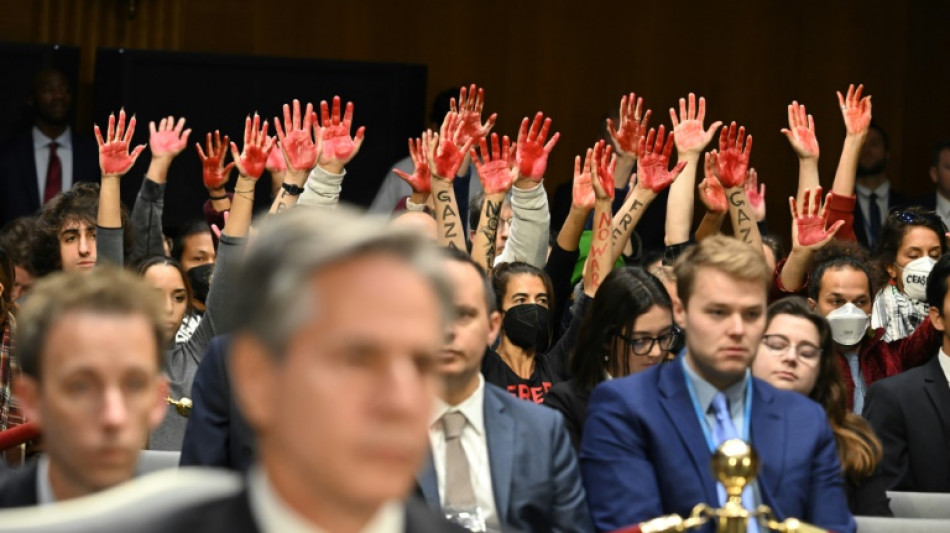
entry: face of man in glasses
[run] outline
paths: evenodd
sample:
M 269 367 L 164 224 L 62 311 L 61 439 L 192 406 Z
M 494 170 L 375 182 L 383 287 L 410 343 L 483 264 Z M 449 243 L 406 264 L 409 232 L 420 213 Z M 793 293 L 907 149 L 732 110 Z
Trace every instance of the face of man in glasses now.
M 798 392 L 807 396 L 813 391 L 819 374 L 821 353 L 819 332 L 811 321 L 803 317 L 785 314 L 779 314 L 774 317 L 768 325 L 752 366 L 753 375 L 768 382 L 776 388 Z
M 637 373 L 666 360 L 668 356 L 673 333 L 672 328 L 673 324 L 671 311 L 658 305 L 654 305 L 636 319 L 622 334 L 615 337 L 613 345 L 614 355 L 612 359 L 614 368 L 610 368 L 611 376 L 618 377 Z M 625 361 L 626 368 L 621 367 Z

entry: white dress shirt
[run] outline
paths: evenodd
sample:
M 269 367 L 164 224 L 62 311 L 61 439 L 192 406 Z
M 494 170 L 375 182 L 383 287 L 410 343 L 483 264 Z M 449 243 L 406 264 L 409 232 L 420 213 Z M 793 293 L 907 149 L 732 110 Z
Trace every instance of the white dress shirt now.
M 57 143 L 57 155 L 60 159 L 62 172 L 62 191 L 66 191 L 71 188 L 73 181 L 73 156 L 71 142 L 71 131 L 69 127 L 56 139 L 51 139 L 41 132 L 38 128 L 34 127 L 32 131 L 39 197 L 41 205 L 44 197 L 50 154 L 50 143 L 54 141 Z
M 310 522 L 285 503 L 275 491 L 262 467 L 258 465 L 252 468 L 248 478 L 249 498 L 252 514 L 262 533 L 321 533 L 325 531 Z M 402 502 L 390 502 L 382 506 L 360 533 L 401 533 L 405 531 L 405 510 Z
M 941 348 L 938 354 L 938 359 L 939 363 L 948 382 L 950 385 L 950 356 Z
M 49 476 L 49 457 L 45 454 L 41 454 L 37 461 L 37 497 L 38 505 L 42 506 L 56 503 L 56 499 L 53 493 Z
M 869 217 L 870 199 L 869 197 L 872 192 L 877 195 L 877 202 L 881 215 L 881 227 L 888 214 L 889 208 L 889 193 L 890 185 L 889 181 L 885 181 L 874 190 L 860 185 L 855 185 L 855 189 L 859 206 L 866 222 L 865 227 L 866 236 L 870 238 L 870 222 Z
M 937 214 L 948 228 L 950 228 L 950 200 L 946 199 L 939 192 L 935 193 L 936 199 L 935 206 L 935 210 Z
M 479 374 L 479 385 L 472 395 L 458 405 L 452 406 L 437 398 L 434 414 L 431 419 L 429 435 L 433 459 L 438 482 L 438 489 L 441 506 L 445 504 L 445 489 L 446 467 L 445 463 L 446 445 L 441 419 L 446 412 L 460 411 L 465 417 L 467 422 L 462 431 L 461 443 L 469 463 L 473 489 L 478 506 L 483 511 L 487 527 L 499 528 L 499 524 L 493 491 L 484 419 L 484 403 L 485 385 L 484 378 Z

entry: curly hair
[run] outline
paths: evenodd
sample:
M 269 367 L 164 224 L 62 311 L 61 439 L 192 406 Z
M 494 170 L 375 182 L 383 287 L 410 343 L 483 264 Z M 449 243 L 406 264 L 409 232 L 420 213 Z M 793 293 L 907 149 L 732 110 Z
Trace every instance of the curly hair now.
M 13 263 L 17 266 L 24 269 L 35 276 L 32 257 L 38 219 L 34 216 L 23 216 L 10 221 L 0 229 L 0 244 L 6 251 Z

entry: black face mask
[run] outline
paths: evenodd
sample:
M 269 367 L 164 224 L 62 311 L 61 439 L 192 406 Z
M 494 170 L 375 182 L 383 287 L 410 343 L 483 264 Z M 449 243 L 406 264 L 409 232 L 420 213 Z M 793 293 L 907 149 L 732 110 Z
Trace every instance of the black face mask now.
M 550 341 L 549 310 L 544 306 L 537 304 L 523 304 L 511 307 L 505 313 L 503 321 L 503 328 L 508 339 L 514 344 L 524 349 L 534 348 L 537 353 L 544 353 L 548 349 Z
M 214 264 L 210 263 L 197 266 L 192 268 L 187 271 L 187 275 L 192 289 L 194 298 L 203 304 L 205 303 L 210 289 L 211 278 L 213 273 Z

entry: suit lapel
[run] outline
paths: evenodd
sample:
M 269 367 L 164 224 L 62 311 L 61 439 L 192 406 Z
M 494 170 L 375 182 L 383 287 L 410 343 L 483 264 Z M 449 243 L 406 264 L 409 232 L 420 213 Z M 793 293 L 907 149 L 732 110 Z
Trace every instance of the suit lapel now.
M 421 493 L 429 507 L 434 510 L 441 510 L 440 496 L 438 489 L 438 482 L 431 450 L 427 455 L 425 466 L 421 470 L 416 473 L 416 480 Z
M 924 388 L 937 413 L 944 427 L 945 434 L 950 434 L 950 386 L 948 386 L 947 380 L 939 361 L 939 355 L 928 362 L 924 374 Z
M 486 436 L 494 497 L 500 523 L 506 523 L 510 496 L 512 468 L 515 443 L 514 422 L 497 395 L 507 393 L 486 385 L 484 401 Z
M 773 392 L 765 387 L 763 381 L 753 378 L 753 401 L 751 409 L 750 436 L 751 443 L 759 456 L 759 461 L 762 466 L 758 479 L 760 488 L 765 502 L 774 502 L 773 496 L 782 483 L 781 474 L 785 469 L 784 465 L 786 441 L 784 424 Z
M 703 488 L 706 495 L 706 501 L 719 501 L 710 467 L 711 456 L 706 439 L 699 421 L 685 382 L 686 377 L 682 366 L 683 362 L 676 359 L 673 363 L 661 366 L 658 370 L 659 374 L 660 405 L 669 419 L 671 425 L 678 433 L 682 443 L 689 453 L 691 461 L 699 479 L 703 480 Z

